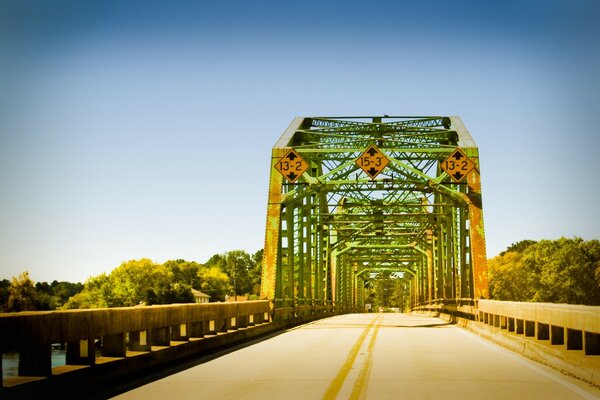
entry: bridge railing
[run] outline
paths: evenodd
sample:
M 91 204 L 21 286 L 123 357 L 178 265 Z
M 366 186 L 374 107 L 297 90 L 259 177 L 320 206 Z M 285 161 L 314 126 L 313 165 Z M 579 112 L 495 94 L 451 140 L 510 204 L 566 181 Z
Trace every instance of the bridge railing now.
M 585 355 L 600 355 L 600 307 L 592 306 L 545 303 L 534 303 L 478 300 L 478 320 L 484 323 L 516 334 L 541 340 L 547 340 L 552 345 L 562 346 L 568 350 L 582 350 Z
M 249 301 L 236 303 L 185 304 L 122 308 L 10 313 L 0 314 L 0 349 L 1 353 L 18 352 L 19 361 L 18 376 L 50 377 L 69 370 L 76 366 L 89 366 L 119 359 L 129 358 L 177 346 L 204 338 L 263 324 L 270 321 L 270 301 Z M 51 363 L 51 348 L 58 345 L 66 347 L 66 365 L 54 370 Z
M 504 301 L 463 299 L 437 299 L 414 306 L 412 311 L 444 314 L 476 321 L 529 338 L 540 340 L 548 340 L 550 344 L 563 346 L 568 350 L 582 350 L 585 355 L 600 355 L 600 307 L 594 306 L 545 303 L 515 302 Z

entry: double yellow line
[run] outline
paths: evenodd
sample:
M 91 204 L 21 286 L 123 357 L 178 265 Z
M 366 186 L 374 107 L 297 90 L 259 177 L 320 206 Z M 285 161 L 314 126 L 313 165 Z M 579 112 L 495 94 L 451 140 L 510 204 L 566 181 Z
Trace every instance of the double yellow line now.
M 381 322 L 383 318 L 383 314 L 378 314 L 369 324 L 360 335 L 357 341 L 352 348 L 340 370 L 331 383 L 323 398 L 325 400 L 334 400 L 339 393 L 347 377 L 366 338 L 373 327 L 375 327 L 367 349 L 367 358 L 361 368 L 353 387 L 350 399 L 356 400 L 364 397 L 372 364 L 372 352 Z

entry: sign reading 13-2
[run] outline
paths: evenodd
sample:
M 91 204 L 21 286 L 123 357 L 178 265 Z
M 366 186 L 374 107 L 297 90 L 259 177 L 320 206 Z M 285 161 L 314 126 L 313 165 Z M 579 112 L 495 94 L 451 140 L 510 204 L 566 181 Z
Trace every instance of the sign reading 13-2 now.
M 290 149 L 282 158 L 277 161 L 275 168 L 291 183 L 296 182 L 304 172 L 308 169 L 309 165 L 294 149 Z
M 447 158 L 441 163 L 441 168 L 457 183 L 463 180 L 474 168 L 475 164 L 460 148 L 456 148 L 456 150 Z

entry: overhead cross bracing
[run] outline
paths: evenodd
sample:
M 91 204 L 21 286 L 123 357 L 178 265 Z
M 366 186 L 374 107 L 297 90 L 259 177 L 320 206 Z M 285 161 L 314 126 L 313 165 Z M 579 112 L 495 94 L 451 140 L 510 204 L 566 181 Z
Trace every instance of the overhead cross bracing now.
M 459 117 L 432 116 L 428 117 L 363 116 L 359 117 L 297 117 L 274 146 L 272 153 L 266 233 L 261 289 L 261 296 L 273 301 L 275 307 L 332 304 L 351 308 L 362 307 L 364 286 L 374 272 L 385 270 L 404 273 L 412 277 L 412 300 L 414 304 L 437 299 L 487 298 L 487 280 L 478 149 Z

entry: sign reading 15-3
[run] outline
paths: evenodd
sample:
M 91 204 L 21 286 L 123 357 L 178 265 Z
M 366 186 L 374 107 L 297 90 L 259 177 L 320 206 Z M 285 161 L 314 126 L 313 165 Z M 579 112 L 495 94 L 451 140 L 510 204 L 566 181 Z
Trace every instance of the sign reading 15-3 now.
M 373 179 L 389 164 L 389 160 L 387 158 L 375 145 L 370 145 L 361 155 L 355 162 L 359 167 Z
M 469 158 L 466 155 L 463 151 L 457 148 L 452 154 L 441 163 L 441 168 L 457 183 L 464 179 L 475 167 L 475 163 Z
M 291 183 L 296 182 L 304 172 L 308 169 L 309 165 L 294 149 L 290 149 L 281 159 L 276 162 L 275 168 Z

